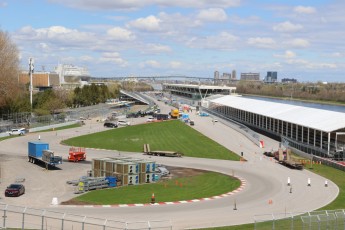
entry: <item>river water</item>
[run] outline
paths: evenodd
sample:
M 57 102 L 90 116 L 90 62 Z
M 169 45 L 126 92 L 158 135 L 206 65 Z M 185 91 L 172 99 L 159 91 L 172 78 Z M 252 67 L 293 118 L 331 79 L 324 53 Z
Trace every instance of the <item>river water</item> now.
M 253 99 L 266 101 L 275 102 L 293 105 L 307 107 L 320 109 L 339 112 L 345 113 L 345 106 L 337 105 L 321 104 L 317 103 L 305 102 L 300 101 L 288 100 L 279 99 L 262 97 L 252 96 L 242 96 L 245 98 L 249 98 Z

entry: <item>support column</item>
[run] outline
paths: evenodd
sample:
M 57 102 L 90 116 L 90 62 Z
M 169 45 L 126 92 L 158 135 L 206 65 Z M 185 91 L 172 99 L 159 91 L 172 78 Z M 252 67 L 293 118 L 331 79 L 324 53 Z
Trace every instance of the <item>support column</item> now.
M 316 145 L 316 129 L 314 129 L 314 148 Z
M 320 143 L 320 147 L 322 150 L 323 144 L 323 139 L 322 132 L 321 130 Z
M 310 133 L 309 126 L 308 128 L 307 141 L 308 145 L 309 143 Z
M 328 149 L 327 153 L 329 156 L 330 152 L 330 139 L 331 133 L 328 133 Z
M 304 127 L 302 126 L 301 134 L 302 140 L 301 138 L 303 144 L 304 140 Z

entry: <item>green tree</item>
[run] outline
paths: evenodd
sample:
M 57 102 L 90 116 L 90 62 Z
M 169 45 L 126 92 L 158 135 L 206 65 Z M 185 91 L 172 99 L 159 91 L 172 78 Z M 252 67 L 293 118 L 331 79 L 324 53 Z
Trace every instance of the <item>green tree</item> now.
M 9 35 L 1 30 L 0 32 L 0 113 L 5 112 L 6 114 L 10 108 L 11 112 L 18 109 L 18 101 L 25 96 L 25 90 L 24 86 L 19 85 L 18 80 L 18 75 L 20 70 L 19 63 L 19 54 L 18 50 L 16 46 L 10 39 Z M 11 105 L 11 103 L 15 103 L 17 105 Z

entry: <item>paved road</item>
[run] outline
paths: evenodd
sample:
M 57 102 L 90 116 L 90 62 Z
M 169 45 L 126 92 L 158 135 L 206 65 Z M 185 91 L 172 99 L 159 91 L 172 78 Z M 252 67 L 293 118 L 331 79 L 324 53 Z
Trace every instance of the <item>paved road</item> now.
M 24 177 L 27 191 L 24 196 L 17 198 L 2 198 L 0 201 L 15 205 L 26 205 L 31 207 L 68 212 L 82 215 L 128 221 L 171 220 L 174 229 L 196 228 L 216 226 L 233 225 L 253 222 L 253 215 L 275 213 L 300 212 L 314 210 L 323 206 L 334 200 L 338 193 L 338 187 L 329 180 L 328 187 L 324 186 L 325 179 L 306 170 L 300 171 L 292 170 L 266 158 L 261 154 L 266 149 L 261 149 L 242 135 L 228 127 L 220 122 L 212 123 L 211 117 L 199 117 L 191 112 L 191 116 L 195 121 L 194 128 L 228 148 L 237 153 L 244 152 L 244 156 L 248 161 L 244 163 L 223 160 L 199 159 L 186 157 L 178 158 L 149 157 L 159 163 L 175 166 L 190 167 L 215 171 L 240 177 L 246 179 L 246 185 L 243 191 L 224 198 L 207 201 L 183 204 L 139 207 L 103 208 L 88 208 L 59 206 L 51 206 L 52 197 L 57 197 L 59 202 L 67 200 L 75 196 L 73 192 L 74 188 L 66 184 L 67 180 L 76 179 L 92 168 L 90 162 L 78 164 L 66 162 L 60 166 L 63 170 L 47 171 L 26 161 L 27 142 L 37 140 L 38 134 L 32 134 L 0 142 L 0 159 L 2 171 L 2 177 L 0 187 L 0 191 L 4 191 L 6 185 L 13 182 L 16 178 Z M 62 139 L 104 130 L 101 124 L 89 119 L 82 128 L 40 133 L 41 140 L 50 143 L 50 148 L 61 155 L 66 159 L 68 151 L 68 147 L 59 144 Z M 126 154 L 115 151 L 87 150 L 87 158 L 102 157 Z M 278 148 L 278 143 L 263 136 L 267 150 Z M 135 153 L 125 153 L 136 158 L 150 158 L 141 154 Z M 133 124 L 144 122 L 144 118 L 131 119 Z M 291 178 L 292 190 L 286 185 L 288 176 Z M 307 186 L 307 179 L 311 179 L 311 186 Z M 235 201 L 237 210 L 233 210 Z M 272 204 L 267 203 L 272 199 Z

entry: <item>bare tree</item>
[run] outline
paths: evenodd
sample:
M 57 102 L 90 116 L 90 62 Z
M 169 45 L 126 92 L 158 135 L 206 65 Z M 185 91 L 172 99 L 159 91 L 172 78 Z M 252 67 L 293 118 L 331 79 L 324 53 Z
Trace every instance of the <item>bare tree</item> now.
M 10 38 L 8 34 L 0 30 L 0 107 L 6 105 L 6 101 L 18 95 L 18 91 L 20 90 L 18 86 L 19 62 L 19 55 L 18 50 L 15 44 L 11 42 Z

